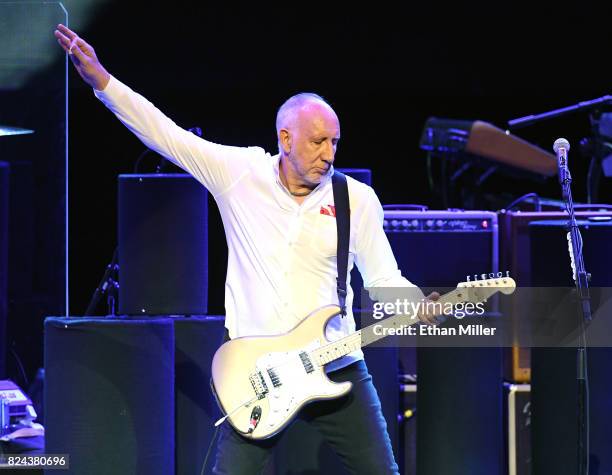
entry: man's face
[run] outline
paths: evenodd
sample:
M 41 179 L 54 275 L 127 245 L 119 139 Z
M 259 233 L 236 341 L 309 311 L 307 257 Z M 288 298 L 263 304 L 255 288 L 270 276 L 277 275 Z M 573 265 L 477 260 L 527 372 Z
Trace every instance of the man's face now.
M 318 185 L 333 163 L 340 134 L 340 128 L 338 119 L 335 113 L 328 105 L 317 102 L 313 102 L 308 104 L 298 112 L 295 122 L 289 131 L 290 141 L 290 149 L 288 156 L 290 164 L 296 174 L 306 185 Z

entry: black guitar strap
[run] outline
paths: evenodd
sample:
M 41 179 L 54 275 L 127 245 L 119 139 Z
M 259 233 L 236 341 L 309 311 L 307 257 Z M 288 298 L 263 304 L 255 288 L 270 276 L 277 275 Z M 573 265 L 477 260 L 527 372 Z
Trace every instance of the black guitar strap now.
M 332 179 L 332 184 L 335 208 L 335 214 L 337 226 L 337 269 L 338 273 L 337 280 L 337 290 L 339 305 L 342 310 L 342 316 L 346 316 L 347 276 L 350 230 L 350 210 L 348 189 L 346 176 L 335 169 Z

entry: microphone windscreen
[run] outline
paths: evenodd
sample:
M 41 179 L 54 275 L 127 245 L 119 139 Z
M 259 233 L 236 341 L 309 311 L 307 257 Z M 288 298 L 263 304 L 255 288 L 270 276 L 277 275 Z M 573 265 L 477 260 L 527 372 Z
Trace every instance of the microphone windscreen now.
M 563 138 L 559 138 L 554 142 L 553 149 L 555 153 L 559 153 L 557 152 L 562 148 L 569 152 L 570 148 L 570 145 L 567 139 Z

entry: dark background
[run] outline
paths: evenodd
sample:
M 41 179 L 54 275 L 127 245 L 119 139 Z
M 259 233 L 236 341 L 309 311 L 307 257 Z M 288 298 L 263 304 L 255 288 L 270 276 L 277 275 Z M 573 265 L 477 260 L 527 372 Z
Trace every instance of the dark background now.
M 201 126 L 206 139 L 232 145 L 258 145 L 276 154 L 275 111 L 289 95 L 302 91 L 315 91 L 325 97 L 337 111 L 343 131 L 336 158 L 336 166 L 372 168 L 374 187 L 383 203 L 420 203 L 439 208 L 440 200 L 427 181 L 425 153 L 417 147 L 424 122 L 429 116 L 485 120 L 503 128 L 509 119 L 562 107 L 610 93 L 609 56 L 612 34 L 608 12 L 594 2 L 573 2 L 561 8 L 493 2 L 475 2 L 455 4 L 405 2 L 402 7 L 386 2 L 368 2 L 362 6 L 319 3 L 286 3 L 277 5 L 198 2 L 155 3 L 139 1 L 110 1 L 98 8 L 88 27 L 78 33 L 93 46 L 108 71 L 150 100 L 183 127 Z M 130 173 L 144 146 L 104 107 L 70 67 L 69 91 L 70 211 L 70 314 L 82 314 L 116 246 L 117 174 Z M 587 113 L 576 113 L 515 132 L 548 151 L 556 138 L 564 136 L 574 145 L 590 132 Z M 210 263 L 209 314 L 223 313 L 223 286 L 227 253 L 220 221 L 211 201 L 209 253 Z M 542 182 L 499 175 L 485 185 L 503 201 L 531 191 L 556 199 L 561 195 L 555 177 Z M 577 145 L 570 157 L 575 200 L 584 202 L 587 160 L 579 155 Z M 153 170 L 159 158 L 148 157 L 143 168 Z M 30 361 L 27 369 L 30 375 L 43 362 Z M 603 197 L 610 183 L 602 182 Z M 106 309 L 102 303 L 97 310 L 101 315 Z

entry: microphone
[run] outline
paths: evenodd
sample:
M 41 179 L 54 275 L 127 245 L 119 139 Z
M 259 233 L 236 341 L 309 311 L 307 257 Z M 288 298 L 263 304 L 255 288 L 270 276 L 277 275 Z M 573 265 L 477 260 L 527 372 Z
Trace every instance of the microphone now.
M 567 164 L 568 156 L 568 152 L 570 149 L 570 145 L 567 139 L 563 138 L 558 138 L 553 145 L 553 151 L 557 154 L 558 167 L 559 183 L 563 186 L 569 182 L 567 182 L 568 174 Z
M 570 145 L 567 139 L 563 138 L 559 138 L 554 142 L 553 147 L 553 149 L 559 158 L 560 155 L 563 155 L 566 159 L 567 157 L 567 153 L 570 149 Z

